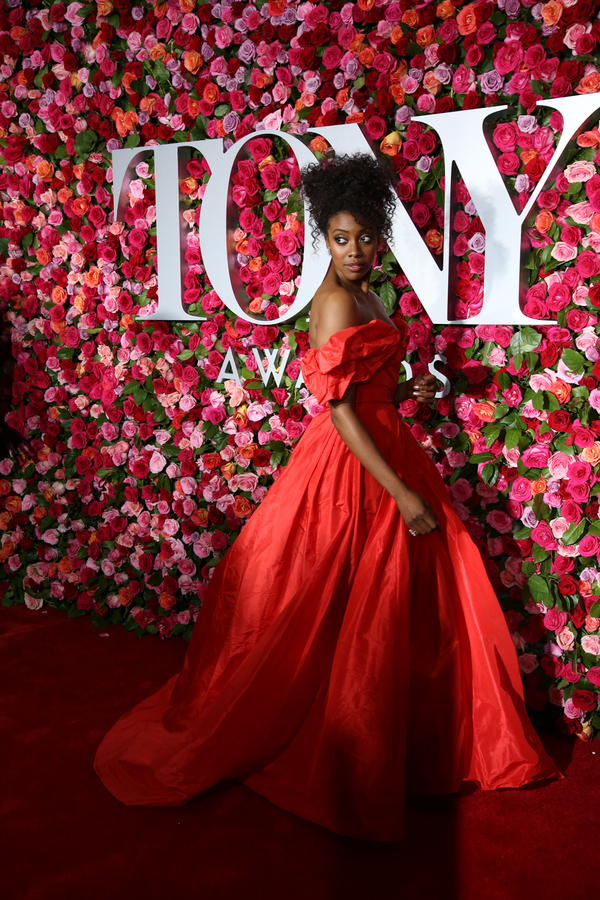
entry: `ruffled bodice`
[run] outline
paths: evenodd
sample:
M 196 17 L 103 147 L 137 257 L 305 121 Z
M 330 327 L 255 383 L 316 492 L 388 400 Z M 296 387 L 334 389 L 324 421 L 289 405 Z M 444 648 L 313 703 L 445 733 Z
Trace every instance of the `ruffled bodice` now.
M 301 363 L 305 383 L 323 407 L 330 400 L 340 400 L 352 382 L 359 385 L 356 402 L 382 403 L 391 402 L 397 385 L 399 367 L 406 352 L 408 328 L 404 320 L 400 320 L 400 329 L 380 319 L 374 319 L 365 324 L 344 329 L 337 332 L 319 348 L 311 348 L 305 355 Z

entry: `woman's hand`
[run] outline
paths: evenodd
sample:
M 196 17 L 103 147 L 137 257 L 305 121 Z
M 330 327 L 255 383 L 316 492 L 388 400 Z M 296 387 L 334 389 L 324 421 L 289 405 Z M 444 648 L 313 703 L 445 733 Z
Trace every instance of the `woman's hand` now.
M 436 390 L 436 379 L 434 375 L 429 374 L 422 376 L 416 376 L 408 381 L 409 389 L 408 397 L 429 405 L 434 402 Z
M 430 404 L 434 402 L 436 390 L 436 379 L 434 375 L 429 374 L 422 376 L 416 376 L 403 383 L 398 385 L 394 398 L 395 406 L 407 400 L 412 399 L 426 404 Z
M 403 489 L 399 495 L 395 498 L 400 512 L 409 530 L 419 535 L 426 534 L 440 528 L 435 515 L 429 503 L 416 492 L 404 485 Z

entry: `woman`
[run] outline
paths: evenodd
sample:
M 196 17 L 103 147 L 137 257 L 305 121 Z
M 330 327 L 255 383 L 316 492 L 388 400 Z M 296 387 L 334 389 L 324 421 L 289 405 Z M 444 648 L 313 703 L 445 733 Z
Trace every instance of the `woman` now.
M 377 244 L 389 234 L 395 195 L 385 171 L 367 156 L 358 155 L 310 167 L 302 178 L 316 228 L 323 232 L 332 257 L 331 267 L 313 302 L 310 329 L 311 346 L 302 363 L 305 380 L 323 407 L 302 437 L 289 464 L 214 573 L 181 674 L 117 722 L 98 750 L 95 769 L 114 795 L 129 805 L 179 805 L 223 778 L 236 777 L 283 808 L 346 835 L 383 841 L 403 837 L 404 792 L 453 793 L 466 778 L 486 789 L 511 787 L 558 774 L 527 718 L 514 646 L 478 553 L 451 505 L 437 469 L 400 419 L 394 405 L 411 394 L 427 402 L 433 397 L 434 381 L 428 377 L 397 386 L 407 327 L 397 330 L 368 284 Z

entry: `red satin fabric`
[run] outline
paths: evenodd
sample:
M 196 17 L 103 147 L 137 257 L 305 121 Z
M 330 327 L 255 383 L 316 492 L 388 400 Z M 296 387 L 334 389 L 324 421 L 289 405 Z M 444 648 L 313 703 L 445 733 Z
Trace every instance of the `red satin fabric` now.
M 436 468 L 400 418 L 392 402 L 406 336 L 382 320 L 338 332 L 321 349 L 309 351 L 302 363 L 305 381 L 325 408 L 311 423 L 286 468 L 215 571 L 181 674 L 118 721 L 97 750 L 95 769 L 109 790 L 127 805 L 179 805 L 224 778 L 237 777 L 281 807 L 344 835 L 378 840 L 402 838 L 404 793 L 453 793 L 466 778 L 486 789 L 512 787 L 559 774 L 544 751 L 526 714 L 515 650 L 478 552 L 454 511 Z M 346 447 L 332 424 L 326 401 L 342 397 L 349 384 L 358 382 L 356 410 L 383 454 L 405 481 L 431 503 L 443 530 L 411 538 L 394 502 Z

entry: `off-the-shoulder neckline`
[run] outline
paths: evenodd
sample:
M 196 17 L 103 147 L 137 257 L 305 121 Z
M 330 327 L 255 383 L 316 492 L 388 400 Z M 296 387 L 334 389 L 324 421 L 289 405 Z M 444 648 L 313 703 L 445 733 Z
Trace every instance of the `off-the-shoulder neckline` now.
M 328 340 L 323 343 L 320 347 L 310 347 L 308 352 L 313 351 L 317 352 L 329 344 L 332 340 L 340 335 L 344 335 L 350 332 L 356 331 L 371 326 L 375 323 L 380 323 L 392 329 L 398 335 L 400 335 L 400 330 L 392 323 L 375 317 L 367 322 L 345 328 L 333 333 Z

